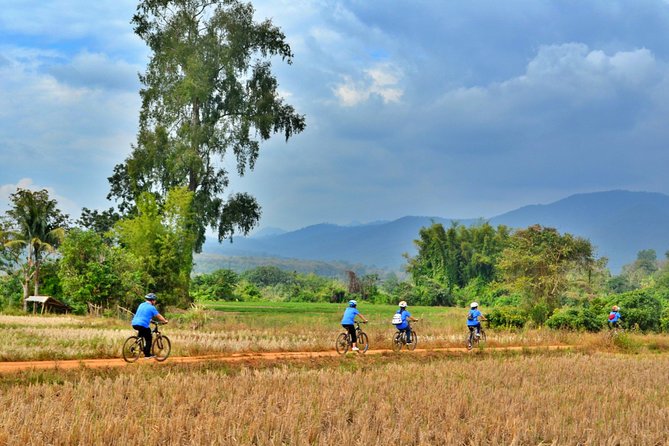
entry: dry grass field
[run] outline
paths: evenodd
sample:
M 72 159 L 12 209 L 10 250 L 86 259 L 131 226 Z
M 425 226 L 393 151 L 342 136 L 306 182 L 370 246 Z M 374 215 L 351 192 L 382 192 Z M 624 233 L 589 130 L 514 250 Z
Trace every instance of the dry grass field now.
M 147 361 L 115 369 L 42 370 L 0 374 L 0 445 L 124 445 L 147 444 L 184 445 L 548 445 L 669 445 L 669 354 L 669 338 L 664 335 L 625 334 L 620 336 L 530 329 L 526 330 L 488 330 L 488 344 L 470 353 L 410 352 L 303 359 L 252 360 L 236 363 L 205 362 L 196 364 L 158 363 Z M 316 351 L 333 350 L 333 341 L 339 330 L 339 306 L 328 305 L 271 306 L 230 304 L 224 311 L 216 308 L 172 315 L 164 331 L 173 341 L 173 356 L 183 356 L 245 352 Z M 0 315 L 0 355 L 1 361 L 82 358 L 119 358 L 122 341 L 133 332 L 126 322 L 105 318 L 12 316 Z M 457 309 L 419 309 L 419 348 L 464 347 L 463 316 Z M 373 349 L 389 348 L 393 331 L 385 307 L 368 307 L 371 323 L 365 326 Z M 575 347 L 568 352 L 496 351 L 489 347 L 568 345 Z
M 523 445 L 659 445 L 669 443 L 669 357 L 663 354 L 562 353 L 529 355 L 390 355 L 369 357 L 359 356 L 315 361 L 230 365 L 209 364 L 185 366 L 144 363 L 120 370 L 64 372 L 29 372 L 0 378 L 0 445 L 123 445 L 146 444 L 185 445 Z

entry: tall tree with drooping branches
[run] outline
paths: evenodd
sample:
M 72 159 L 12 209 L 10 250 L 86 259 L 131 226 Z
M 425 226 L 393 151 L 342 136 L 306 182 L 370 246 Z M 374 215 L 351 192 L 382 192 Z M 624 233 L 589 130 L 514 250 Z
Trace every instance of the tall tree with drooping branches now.
M 191 230 L 196 236 L 195 251 L 201 250 L 208 226 L 217 232 L 219 242 L 238 231 L 245 234 L 256 225 L 260 217 L 260 207 L 255 198 L 246 193 L 237 193 L 224 198 L 223 194 L 229 184 L 229 173 L 224 166 L 224 157 L 229 152 L 235 157 L 236 171 L 240 176 L 253 169 L 259 154 L 260 143 L 279 132 L 287 139 L 305 129 L 305 118 L 283 100 L 278 91 L 278 82 L 270 64 L 274 58 L 291 64 L 293 55 L 282 31 L 268 20 L 258 23 L 254 21 L 253 5 L 234 0 L 145 0 L 140 2 L 132 21 L 135 33 L 143 39 L 153 52 L 145 73 L 139 76 L 144 88 L 140 92 L 142 101 L 137 142 L 127 160 L 114 168 L 109 198 L 116 198 L 121 212 L 133 212 L 138 198 L 142 192 L 152 192 L 159 196 L 176 187 L 187 187 L 193 194 L 192 208 L 195 216 Z

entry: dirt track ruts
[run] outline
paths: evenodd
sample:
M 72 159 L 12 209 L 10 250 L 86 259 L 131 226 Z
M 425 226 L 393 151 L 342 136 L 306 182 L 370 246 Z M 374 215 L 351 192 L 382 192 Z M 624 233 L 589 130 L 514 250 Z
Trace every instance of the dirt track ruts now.
M 235 353 L 224 355 L 215 355 L 184 357 L 170 357 L 163 363 L 159 363 L 153 360 L 140 359 L 137 363 L 152 364 L 214 362 L 234 362 L 302 359 L 339 356 L 337 352 L 333 351 L 281 352 L 263 352 Z M 135 365 L 126 362 L 121 358 L 107 358 L 103 359 L 85 359 L 46 361 L 34 361 L 0 362 L 0 373 L 7 373 L 30 370 L 61 369 L 94 368 L 131 367 Z M 571 349 L 576 346 L 554 345 L 548 346 L 523 346 L 501 347 L 487 347 L 479 351 L 538 351 L 545 350 L 550 351 Z M 463 347 L 451 347 L 447 348 L 436 348 L 422 349 L 418 348 L 412 352 L 407 352 L 403 354 L 416 354 L 434 352 L 468 353 L 467 349 Z M 389 349 L 373 349 L 367 351 L 366 355 L 382 354 L 393 352 Z

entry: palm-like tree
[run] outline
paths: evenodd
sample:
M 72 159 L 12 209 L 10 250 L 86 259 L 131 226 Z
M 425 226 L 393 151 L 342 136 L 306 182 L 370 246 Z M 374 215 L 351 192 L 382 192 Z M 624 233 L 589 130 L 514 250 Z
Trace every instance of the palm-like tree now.
M 4 245 L 15 253 L 25 254 L 25 262 L 20 262 L 17 255 L 16 259 L 21 271 L 24 299 L 24 310 L 27 305 L 26 301 L 29 291 L 30 282 L 34 281 L 34 295 L 39 295 L 39 276 L 41 263 L 49 254 L 54 252 L 64 237 L 66 224 L 68 216 L 62 213 L 57 207 L 57 201 L 49 199 L 47 190 L 34 191 L 19 189 L 10 198 L 14 207 L 6 214 L 11 218 L 13 228 L 6 232 L 7 237 Z

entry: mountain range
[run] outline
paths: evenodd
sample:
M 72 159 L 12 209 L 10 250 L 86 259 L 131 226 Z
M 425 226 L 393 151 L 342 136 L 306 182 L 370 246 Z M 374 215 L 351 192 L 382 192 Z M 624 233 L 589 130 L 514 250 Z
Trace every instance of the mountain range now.
M 589 239 L 595 247 L 597 257 L 607 257 L 609 268 L 614 274 L 619 273 L 623 265 L 635 261 L 637 252 L 643 249 L 654 249 L 661 258 L 669 248 L 669 195 L 658 193 L 617 190 L 573 195 L 550 204 L 528 205 L 500 215 L 485 219 L 462 219 L 433 216 L 406 216 L 393 221 L 344 226 L 323 223 L 309 226 L 293 231 L 283 231 L 277 228 L 262 232 L 252 237 L 235 237 L 232 243 L 206 242 L 204 253 L 235 256 L 277 257 L 326 261 L 340 261 L 399 271 L 406 262 L 403 253 L 415 255 L 416 251 L 413 242 L 417 237 L 421 227 L 429 226 L 434 222 L 449 226 L 453 222 L 469 225 L 487 221 L 493 226 L 504 225 L 514 228 L 523 228 L 535 224 L 556 228 L 562 233 L 566 232 Z

